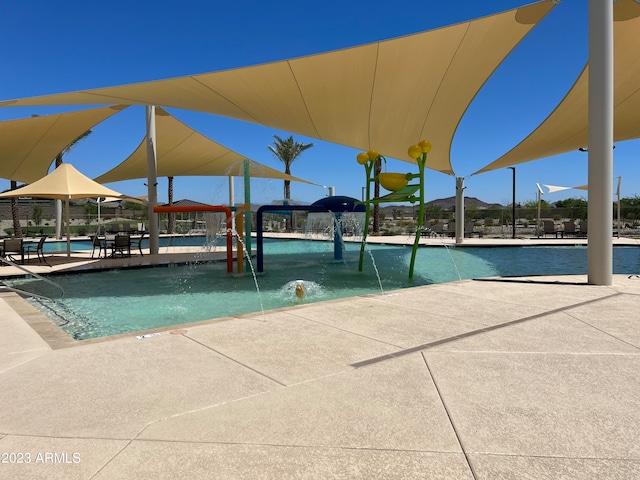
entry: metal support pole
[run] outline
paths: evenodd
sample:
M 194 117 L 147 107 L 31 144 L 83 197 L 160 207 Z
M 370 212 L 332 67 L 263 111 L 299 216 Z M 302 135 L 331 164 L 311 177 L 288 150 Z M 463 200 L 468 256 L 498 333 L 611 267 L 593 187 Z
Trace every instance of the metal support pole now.
M 613 0 L 588 0 L 589 52 L 588 143 L 588 220 L 590 225 L 588 237 L 588 283 L 596 285 L 612 285 L 612 214 L 613 136 Z
M 247 265 L 247 270 L 251 270 L 251 266 L 249 265 L 252 253 L 252 247 L 251 226 L 252 224 L 250 208 L 251 203 L 250 190 L 250 160 L 244 160 L 244 198 L 245 208 L 244 206 L 245 214 L 245 249 L 247 253 L 247 257 L 246 261 Z
M 150 254 L 154 255 L 159 253 L 159 240 L 158 217 L 154 210 L 157 205 L 157 176 L 156 143 L 155 112 L 155 106 L 146 105 L 146 136 L 147 158 L 147 173 L 148 181 L 147 186 L 148 192 L 149 244 Z
M 455 228 L 456 243 L 463 243 L 464 235 L 465 220 L 464 205 L 464 189 L 466 188 L 464 185 L 464 177 L 456 177 L 456 189 L 455 212 L 456 221 Z
M 512 169 L 512 238 L 515 239 L 516 237 L 516 171 L 515 167 L 507 167 Z

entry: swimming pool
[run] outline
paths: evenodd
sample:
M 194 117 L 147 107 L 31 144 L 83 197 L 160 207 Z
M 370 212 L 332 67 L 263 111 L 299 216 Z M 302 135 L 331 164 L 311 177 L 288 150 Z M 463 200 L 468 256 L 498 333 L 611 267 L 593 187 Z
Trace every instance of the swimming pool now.
M 347 244 L 343 260 L 333 260 L 333 242 L 294 240 L 265 240 L 264 272 L 255 278 L 250 274 L 227 274 L 225 262 L 193 263 L 188 265 L 75 274 L 51 277 L 65 289 L 65 297 L 49 301 L 31 301 L 75 339 L 85 339 L 130 332 L 320 301 L 381 292 L 421 285 L 492 276 L 587 274 L 587 246 L 549 247 L 423 247 L 418 250 L 413 281 L 407 278 L 411 247 L 383 245 L 368 245 L 363 273 L 358 271 L 359 243 Z M 615 247 L 613 257 L 614 273 L 640 273 L 640 247 Z M 38 294 L 55 297 L 60 295 L 53 286 L 38 280 L 13 280 L 12 286 Z M 295 295 L 295 281 L 302 279 L 305 283 L 305 294 L 302 299 Z
M 192 235 L 176 236 L 161 236 L 159 239 L 159 247 L 196 246 L 204 246 L 210 243 L 214 243 L 223 247 L 225 241 L 225 237 L 221 235 L 208 237 L 204 235 Z M 62 241 L 48 241 L 43 244 L 43 253 L 62 253 L 67 251 L 67 247 L 66 240 Z M 72 251 L 91 251 L 93 247 L 91 239 L 87 238 L 86 240 L 81 240 L 75 239 L 71 240 L 70 245 Z M 149 240 L 146 236 L 142 242 L 142 248 L 149 248 Z M 25 245 L 29 244 L 35 246 L 38 242 L 25 242 Z

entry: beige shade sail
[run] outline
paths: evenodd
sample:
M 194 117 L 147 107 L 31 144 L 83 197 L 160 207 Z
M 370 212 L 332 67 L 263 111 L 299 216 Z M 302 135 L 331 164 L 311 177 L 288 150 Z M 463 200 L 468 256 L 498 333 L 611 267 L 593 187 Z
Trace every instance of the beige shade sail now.
M 588 64 L 568 93 L 551 114 L 526 138 L 506 154 L 474 173 L 475 174 L 497 169 L 588 147 Z M 640 4 L 634 0 L 622 0 L 614 4 L 614 141 L 623 141 L 640 137 L 640 53 Z
M 181 122 L 161 108 L 156 107 L 156 150 L 157 176 L 244 176 L 244 160 L 250 160 L 250 177 L 270 178 L 294 181 L 311 184 L 313 183 L 284 173 L 249 159 L 217 143 Z M 146 143 L 144 138 L 136 150 L 126 159 L 116 167 L 95 179 L 98 183 L 107 183 L 148 177 Z
M 553 7 L 555 2 L 544 0 L 530 5 L 474 20 L 417 34 L 332 52 L 262 65 L 164 80 L 40 97 L 0 102 L 0 106 L 26 106 L 72 104 L 140 104 L 173 107 L 221 115 L 364 150 L 374 149 L 386 156 L 413 163 L 407 152 L 408 147 L 422 139 L 429 139 L 433 145 L 426 167 L 453 175 L 450 159 L 450 146 L 460 119 L 479 90 L 496 68 L 518 43 Z
M 85 132 L 126 107 L 121 105 L 80 111 L 20 119 L 0 122 L 0 136 L 2 140 L 0 144 L 0 177 L 26 183 L 31 183 L 47 175 L 50 166 L 56 156 Z

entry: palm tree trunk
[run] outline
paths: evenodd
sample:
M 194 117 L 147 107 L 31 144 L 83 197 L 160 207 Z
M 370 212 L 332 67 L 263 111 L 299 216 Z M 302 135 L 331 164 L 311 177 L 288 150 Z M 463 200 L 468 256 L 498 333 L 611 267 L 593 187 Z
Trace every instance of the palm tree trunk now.
M 55 238 L 59 240 L 62 238 L 62 201 L 57 199 L 55 201 Z M 55 168 L 58 168 L 63 162 L 62 158 L 64 154 L 60 153 L 56 156 L 55 163 Z
M 284 180 L 284 196 L 285 200 L 290 200 L 290 181 L 288 180 Z M 285 230 L 287 231 L 291 231 L 292 229 L 292 216 L 290 215 L 286 217 Z M 285 168 L 285 173 L 290 175 L 290 171 L 288 167 L 288 165 L 286 169 Z
M 12 197 L 11 200 L 11 207 L 14 233 L 14 237 L 21 237 L 23 236 L 20 224 L 19 216 L 18 201 L 18 197 Z M 17 187 L 17 181 L 11 180 L 10 185 L 11 190 L 15 190 Z
M 169 206 L 173 206 L 173 194 L 174 186 L 173 184 L 174 178 L 173 176 L 168 176 L 168 202 Z M 175 212 L 168 212 L 168 220 L 167 233 L 174 233 L 175 225 Z

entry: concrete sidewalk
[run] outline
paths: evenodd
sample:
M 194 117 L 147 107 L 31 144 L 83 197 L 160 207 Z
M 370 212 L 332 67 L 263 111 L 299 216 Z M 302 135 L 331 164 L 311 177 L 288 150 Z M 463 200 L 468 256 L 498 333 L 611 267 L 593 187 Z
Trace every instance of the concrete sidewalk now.
M 105 340 L 50 345 L 24 320 L 39 316 L 10 292 L 0 295 L 0 479 L 225 479 L 352 478 L 507 479 L 640 479 L 640 277 L 615 276 L 613 287 L 587 285 L 585 276 L 498 279 L 454 282 L 314 304 L 179 327 L 139 339 L 133 334 Z

